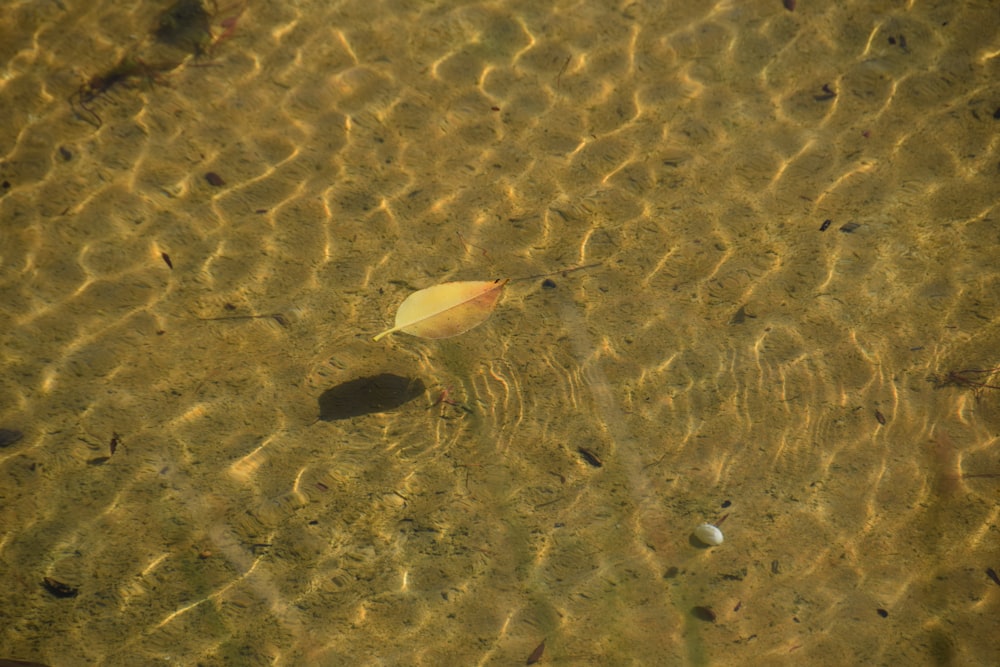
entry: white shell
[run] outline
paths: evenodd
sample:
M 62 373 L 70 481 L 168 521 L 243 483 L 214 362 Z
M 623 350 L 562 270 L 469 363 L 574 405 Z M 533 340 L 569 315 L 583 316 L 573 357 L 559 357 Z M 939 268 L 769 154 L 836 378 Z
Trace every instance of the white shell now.
M 717 546 L 723 543 L 724 538 L 723 534 L 719 528 L 713 525 L 705 523 L 698 526 L 694 531 L 695 538 L 706 545 L 711 546 Z

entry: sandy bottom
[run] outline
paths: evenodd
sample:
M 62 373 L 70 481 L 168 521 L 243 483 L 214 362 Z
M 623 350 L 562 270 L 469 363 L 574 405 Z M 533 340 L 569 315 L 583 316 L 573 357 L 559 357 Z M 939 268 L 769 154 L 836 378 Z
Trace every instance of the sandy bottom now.
M 0 582 L 0 657 L 62 665 L 521 665 L 531 657 L 544 665 L 1000 665 L 1000 441 L 1000 286 L 997 184 L 1000 155 L 1000 43 L 994 2 L 780 2 L 459 2 L 355 1 L 140 3 L 12 0 L 0 15 Z M 489 320 L 454 338 L 431 340 L 397 333 L 373 343 L 407 295 L 440 282 L 511 278 Z M 706 549 L 691 538 L 699 523 L 717 523 L 726 541 Z

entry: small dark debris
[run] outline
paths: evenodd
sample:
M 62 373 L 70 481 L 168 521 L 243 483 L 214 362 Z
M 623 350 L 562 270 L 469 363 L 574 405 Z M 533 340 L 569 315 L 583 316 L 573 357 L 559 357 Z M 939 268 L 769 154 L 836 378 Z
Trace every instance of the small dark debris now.
M 12 186 L 8 180 L 4 180 L 0 185 L 3 189 L 8 189 Z
M 549 279 L 545 279 L 542 283 L 542 288 L 547 289 L 555 289 L 557 286 L 553 280 Z
M 782 0 L 783 7 L 789 11 L 794 11 L 796 7 L 796 0 Z
M 849 222 L 842 225 L 839 229 L 840 231 L 846 233 L 852 233 L 861 226 L 859 223 L 853 222 Z
M 208 172 L 205 174 L 205 178 L 208 183 L 213 186 L 218 187 L 225 185 L 225 181 L 220 175 L 215 172 Z
M 333 421 L 385 411 L 397 408 L 425 393 L 426 387 L 420 378 L 409 378 L 387 373 L 359 378 L 345 382 L 328 389 L 321 394 L 318 400 L 320 413 L 319 419 L 323 421 Z
M 733 610 L 733 612 L 737 612 L 741 609 L 742 605 L 742 601 L 741 600 L 737 602 L 737 603 Z
M 61 156 L 67 162 L 73 159 L 73 154 L 70 149 L 65 146 L 59 146 L 58 150 Z
M 820 233 L 825 231 L 829 228 L 832 223 L 832 219 L 826 219 L 821 225 L 819 229 Z
M 603 463 L 596 453 L 584 447 L 578 447 L 577 450 L 586 463 L 593 467 L 599 468 L 603 466 Z
M 691 613 L 696 619 L 707 622 L 715 622 L 717 618 L 717 614 L 710 608 L 706 606 L 696 606 L 691 609 Z
M 161 252 L 161 257 L 168 267 L 172 270 L 173 268 L 172 260 L 166 252 Z
M 818 94 L 813 96 L 815 101 L 828 101 L 832 99 L 836 98 L 837 94 L 830 86 L 829 84 L 824 84 L 822 87 L 822 94 Z
M 0 660 L 0 667 L 49 667 L 48 665 L 38 662 L 5 658 Z
M 49 577 L 44 577 L 42 581 L 42 585 L 49 593 L 58 598 L 67 598 L 76 597 L 79 592 L 78 588 L 64 583 Z
M 544 652 L 545 646 L 545 640 L 543 639 L 541 643 L 533 650 L 526 660 L 525 665 L 532 665 L 538 663 L 541 659 Z
M 110 455 L 114 455 L 118 447 L 122 442 L 121 436 L 117 432 L 113 432 L 112 437 L 109 443 L 109 447 Z
M 108 456 L 99 456 L 101 457 L 96 457 L 88 460 L 87 463 L 88 465 L 93 466 L 101 465 L 107 462 L 111 458 Z
M 259 214 L 264 214 L 268 213 L 268 209 L 257 209 L 255 210 L 255 214 L 261 215 Z
M 669 579 L 676 578 L 680 573 L 679 569 L 675 566 L 671 566 L 664 572 L 663 577 L 665 579 Z
M 15 429 L 0 429 L 0 447 L 7 447 L 14 444 L 22 439 L 24 434 L 20 431 Z
M 736 313 L 731 318 L 729 322 L 730 325 L 736 325 L 744 323 L 747 318 L 755 319 L 756 315 L 751 314 L 746 311 L 746 305 L 740 307 Z
M 492 111 L 496 112 L 500 111 L 500 108 L 497 106 L 492 106 L 491 109 Z
M 726 500 L 722 502 L 721 507 L 722 508 L 727 508 L 731 506 L 732 504 L 730 500 Z
M 771 563 L 771 570 L 772 574 L 776 575 L 780 573 L 780 565 L 778 560 L 773 560 Z
M 884 425 L 886 424 L 886 419 L 884 415 L 880 411 L 876 409 L 874 412 L 875 417 L 879 424 Z
M 993 568 L 987 568 L 986 571 L 987 576 L 996 584 L 1000 587 L 1000 577 L 997 573 Z
M 997 107 L 993 114 L 993 118 L 997 120 L 1000 120 L 1000 107 Z
M 889 614 L 888 611 L 882 608 L 878 608 L 876 611 L 879 616 L 883 618 L 887 618 Z

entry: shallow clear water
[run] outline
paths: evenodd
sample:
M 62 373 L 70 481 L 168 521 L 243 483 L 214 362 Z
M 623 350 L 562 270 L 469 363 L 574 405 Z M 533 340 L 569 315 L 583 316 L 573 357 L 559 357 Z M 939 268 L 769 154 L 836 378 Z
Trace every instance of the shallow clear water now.
M 540 665 L 996 664 L 1000 586 L 987 572 L 1000 570 L 1000 374 L 1000 233 L 996 213 L 1000 149 L 1000 35 L 993 3 L 799 2 L 792 12 L 780 2 L 221 2 L 173 44 L 164 44 L 164 3 L 61 2 L 8 2 L 0 18 L 0 334 L 0 443 L 0 656 L 61 665 L 522 665 L 544 639 Z M 372 342 L 412 291 L 447 281 L 550 274 L 509 284 L 490 320 L 459 337 L 431 341 L 400 333 Z M 415 399 L 384 411 L 321 421 L 320 396 L 344 383 L 386 373 L 423 383 Z M 718 523 L 726 541 L 707 550 L 691 538 L 698 524 Z

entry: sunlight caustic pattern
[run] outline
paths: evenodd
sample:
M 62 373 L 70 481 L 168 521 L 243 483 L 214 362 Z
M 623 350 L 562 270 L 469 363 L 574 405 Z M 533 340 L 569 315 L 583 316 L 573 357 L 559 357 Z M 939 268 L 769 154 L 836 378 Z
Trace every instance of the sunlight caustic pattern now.
M 989 642 L 1000 602 L 997 572 L 1000 291 L 995 230 L 999 45 L 991 3 L 641 2 L 450 2 L 146 3 L 12 2 L 0 15 L 0 335 L 0 580 L 9 598 L 0 612 L 0 656 L 57 664 L 503 665 L 524 663 L 545 641 L 540 664 L 996 664 L 1000 656 Z M 474 329 L 443 341 L 396 335 L 373 343 L 409 294 L 447 282 L 509 278 L 500 307 Z M 420 381 L 423 393 L 391 409 L 323 420 L 318 397 L 334 386 L 385 373 Z M 172 69 L 147 55 L 184 15 L 204 18 L 194 52 Z M 700 549 L 690 535 L 700 523 L 722 524 L 724 544 Z

